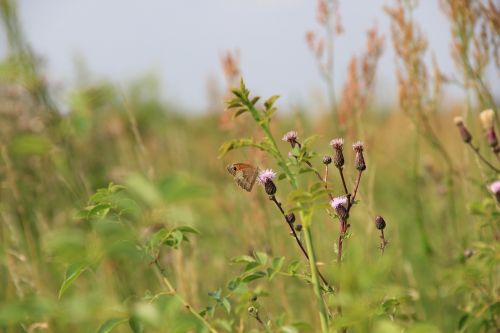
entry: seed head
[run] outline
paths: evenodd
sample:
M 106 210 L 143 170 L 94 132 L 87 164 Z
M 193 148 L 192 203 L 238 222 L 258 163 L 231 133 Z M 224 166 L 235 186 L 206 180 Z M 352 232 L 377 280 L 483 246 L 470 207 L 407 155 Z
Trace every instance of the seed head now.
M 327 165 L 331 164 L 332 160 L 331 156 L 325 155 L 323 158 L 323 164 Z
M 375 219 L 375 225 L 378 230 L 382 230 L 385 229 L 386 225 L 386 223 L 383 217 L 381 216 L 377 216 Z
M 291 144 L 292 148 L 294 148 L 297 143 L 297 141 L 298 135 L 296 131 L 289 131 L 283 136 L 282 140 Z
M 265 170 L 261 171 L 257 177 L 257 180 L 264 186 L 265 190 L 268 195 L 274 195 L 276 192 L 276 187 L 273 181 L 271 180 L 275 178 L 276 174 L 273 170 L 269 169 Z
M 358 171 L 362 171 L 366 169 L 366 165 L 363 154 L 364 147 L 363 146 L 363 141 L 359 141 L 352 145 L 354 151 L 356 152 L 355 161 L 355 166 Z
M 334 165 L 338 168 L 342 167 L 344 165 L 344 161 L 343 150 L 344 139 L 340 138 L 336 138 L 336 139 L 331 140 L 330 144 L 334 150 L 335 151 L 334 160 Z
M 455 116 L 454 121 L 464 142 L 467 143 L 471 142 L 472 138 L 471 134 L 465 126 L 462 117 L 456 117 Z
M 285 216 L 287 223 L 292 224 L 294 223 L 296 218 L 295 217 L 294 213 L 292 212 L 290 213 Z
M 347 218 L 347 209 L 348 201 L 347 197 L 343 196 L 341 197 L 337 197 L 330 201 L 330 202 L 331 207 L 335 210 L 338 216 L 343 220 Z

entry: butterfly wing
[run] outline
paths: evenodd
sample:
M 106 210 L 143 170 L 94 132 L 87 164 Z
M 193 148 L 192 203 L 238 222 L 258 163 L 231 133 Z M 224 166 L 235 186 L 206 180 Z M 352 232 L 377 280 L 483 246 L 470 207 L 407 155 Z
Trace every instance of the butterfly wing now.
M 251 191 L 255 183 L 259 170 L 259 169 L 251 165 L 243 163 L 236 163 L 228 166 L 228 170 L 234 177 L 237 184 L 244 189 L 249 192 Z

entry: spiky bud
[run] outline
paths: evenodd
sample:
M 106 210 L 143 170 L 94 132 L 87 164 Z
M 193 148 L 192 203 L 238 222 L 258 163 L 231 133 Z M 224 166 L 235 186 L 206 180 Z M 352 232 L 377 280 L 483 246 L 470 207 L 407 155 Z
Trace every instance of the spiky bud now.
M 294 223 L 296 218 L 295 217 L 294 213 L 292 212 L 286 215 L 285 216 L 287 223 L 292 224 Z
M 463 141 L 466 143 L 468 143 L 472 141 L 472 137 L 470 133 L 464 124 L 463 119 L 462 117 L 455 117 L 454 120 L 455 124 L 457 127 L 461 136 Z
M 332 160 L 331 156 L 325 155 L 323 158 L 323 164 L 327 165 L 331 164 Z
M 335 154 L 333 159 L 334 165 L 338 168 L 342 167 L 344 165 L 344 161 L 343 150 L 344 139 L 340 138 L 336 138 L 336 139 L 331 140 L 330 144 L 334 150 Z
M 386 225 L 386 223 L 383 217 L 381 216 L 377 216 L 375 219 L 375 225 L 378 230 L 382 230 L 385 229 Z
M 353 145 L 353 149 L 356 153 L 355 160 L 355 166 L 358 171 L 362 171 L 366 169 L 366 164 L 364 159 L 363 152 L 364 147 L 363 146 L 363 142 L 359 141 L 354 144 Z
M 295 230 L 298 232 L 301 232 L 303 227 L 302 224 L 298 224 L 295 226 Z

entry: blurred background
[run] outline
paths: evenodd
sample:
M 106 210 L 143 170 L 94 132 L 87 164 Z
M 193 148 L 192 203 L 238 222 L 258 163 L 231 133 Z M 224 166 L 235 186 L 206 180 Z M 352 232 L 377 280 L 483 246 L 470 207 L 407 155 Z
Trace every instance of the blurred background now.
M 291 146 L 280 138 L 293 129 L 308 151 L 312 167 L 323 172 L 322 156 L 335 154 L 328 142 L 335 137 L 345 138 L 345 175 L 348 188 L 354 188 L 357 174 L 351 144 L 363 140 L 367 165 L 350 218 L 350 233 L 345 242 L 342 269 L 336 264 L 339 222 L 321 209 L 315 212 L 311 229 L 319 268 L 337 291 L 324 293 L 324 302 L 333 315 L 331 332 L 369 332 L 499 332 L 500 249 L 499 185 L 491 186 L 499 181 L 498 106 L 500 95 L 500 5 L 493 0 L 391 1 L 294 0 L 130 1 L 0 0 L 0 332 L 320 332 L 320 322 L 308 267 L 280 213 L 258 183 L 249 194 L 237 186 L 225 167 L 230 163 L 245 162 L 282 173 L 285 164 L 297 178 L 306 197 L 318 188 L 316 178 L 288 155 Z M 267 129 L 249 114 L 226 109 L 226 101 L 237 96 L 242 76 L 251 97 L 280 95 Z M 298 193 L 286 179 L 278 178 L 276 195 L 287 212 L 298 208 Z M 382 214 L 387 222 L 385 237 L 389 242 L 382 255 L 374 217 Z M 344 194 L 339 175 L 332 166 L 328 185 L 335 197 Z M 270 115 L 268 104 L 254 103 L 259 115 Z M 283 162 L 268 151 L 272 136 Z M 322 209 L 326 198 L 314 197 Z

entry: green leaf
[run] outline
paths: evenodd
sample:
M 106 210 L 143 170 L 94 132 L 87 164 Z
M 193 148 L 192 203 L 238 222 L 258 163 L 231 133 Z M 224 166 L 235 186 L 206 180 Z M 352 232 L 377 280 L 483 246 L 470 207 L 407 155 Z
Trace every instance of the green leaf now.
M 281 96 L 278 95 L 274 95 L 270 97 L 264 102 L 264 105 L 266 109 L 270 109 L 274 104 L 276 100 Z
M 65 277 L 63 282 L 59 290 L 59 294 L 58 297 L 61 298 L 64 293 L 67 289 L 89 266 L 89 265 L 85 263 L 83 264 L 76 264 L 69 266 L 65 274 Z
M 180 226 L 175 228 L 172 230 L 177 230 L 183 232 L 181 233 L 186 233 L 201 234 L 196 228 L 188 226 Z
M 265 265 L 267 263 L 268 257 L 266 253 L 262 252 L 256 252 L 255 255 L 255 259 L 256 257 L 257 262 L 263 265 Z
M 247 283 L 255 280 L 258 279 L 262 278 L 266 276 L 266 273 L 262 271 L 258 271 L 256 272 L 246 276 L 242 279 L 242 281 Z
M 252 257 L 247 255 L 243 255 L 232 258 L 231 261 L 233 263 L 251 263 L 255 262 L 255 258 Z
M 97 333 L 106 333 L 110 332 L 119 325 L 128 321 L 128 318 L 122 319 L 124 318 L 120 319 L 112 319 L 108 320 L 100 326 L 100 327 L 97 331 Z
M 230 314 L 231 310 L 231 305 L 228 299 L 226 298 L 222 298 L 220 301 L 220 302 L 228 314 Z
M 236 118 L 246 112 L 248 112 L 248 109 L 245 108 L 241 108 L 237 110 L 233 115 L 233 119 Z
M 133 333 L 142 333 L 144 329 L 144 325 L 141 323 L 139 319 L 134 316 L 132 316 L 129 320 L 129 325 Z

